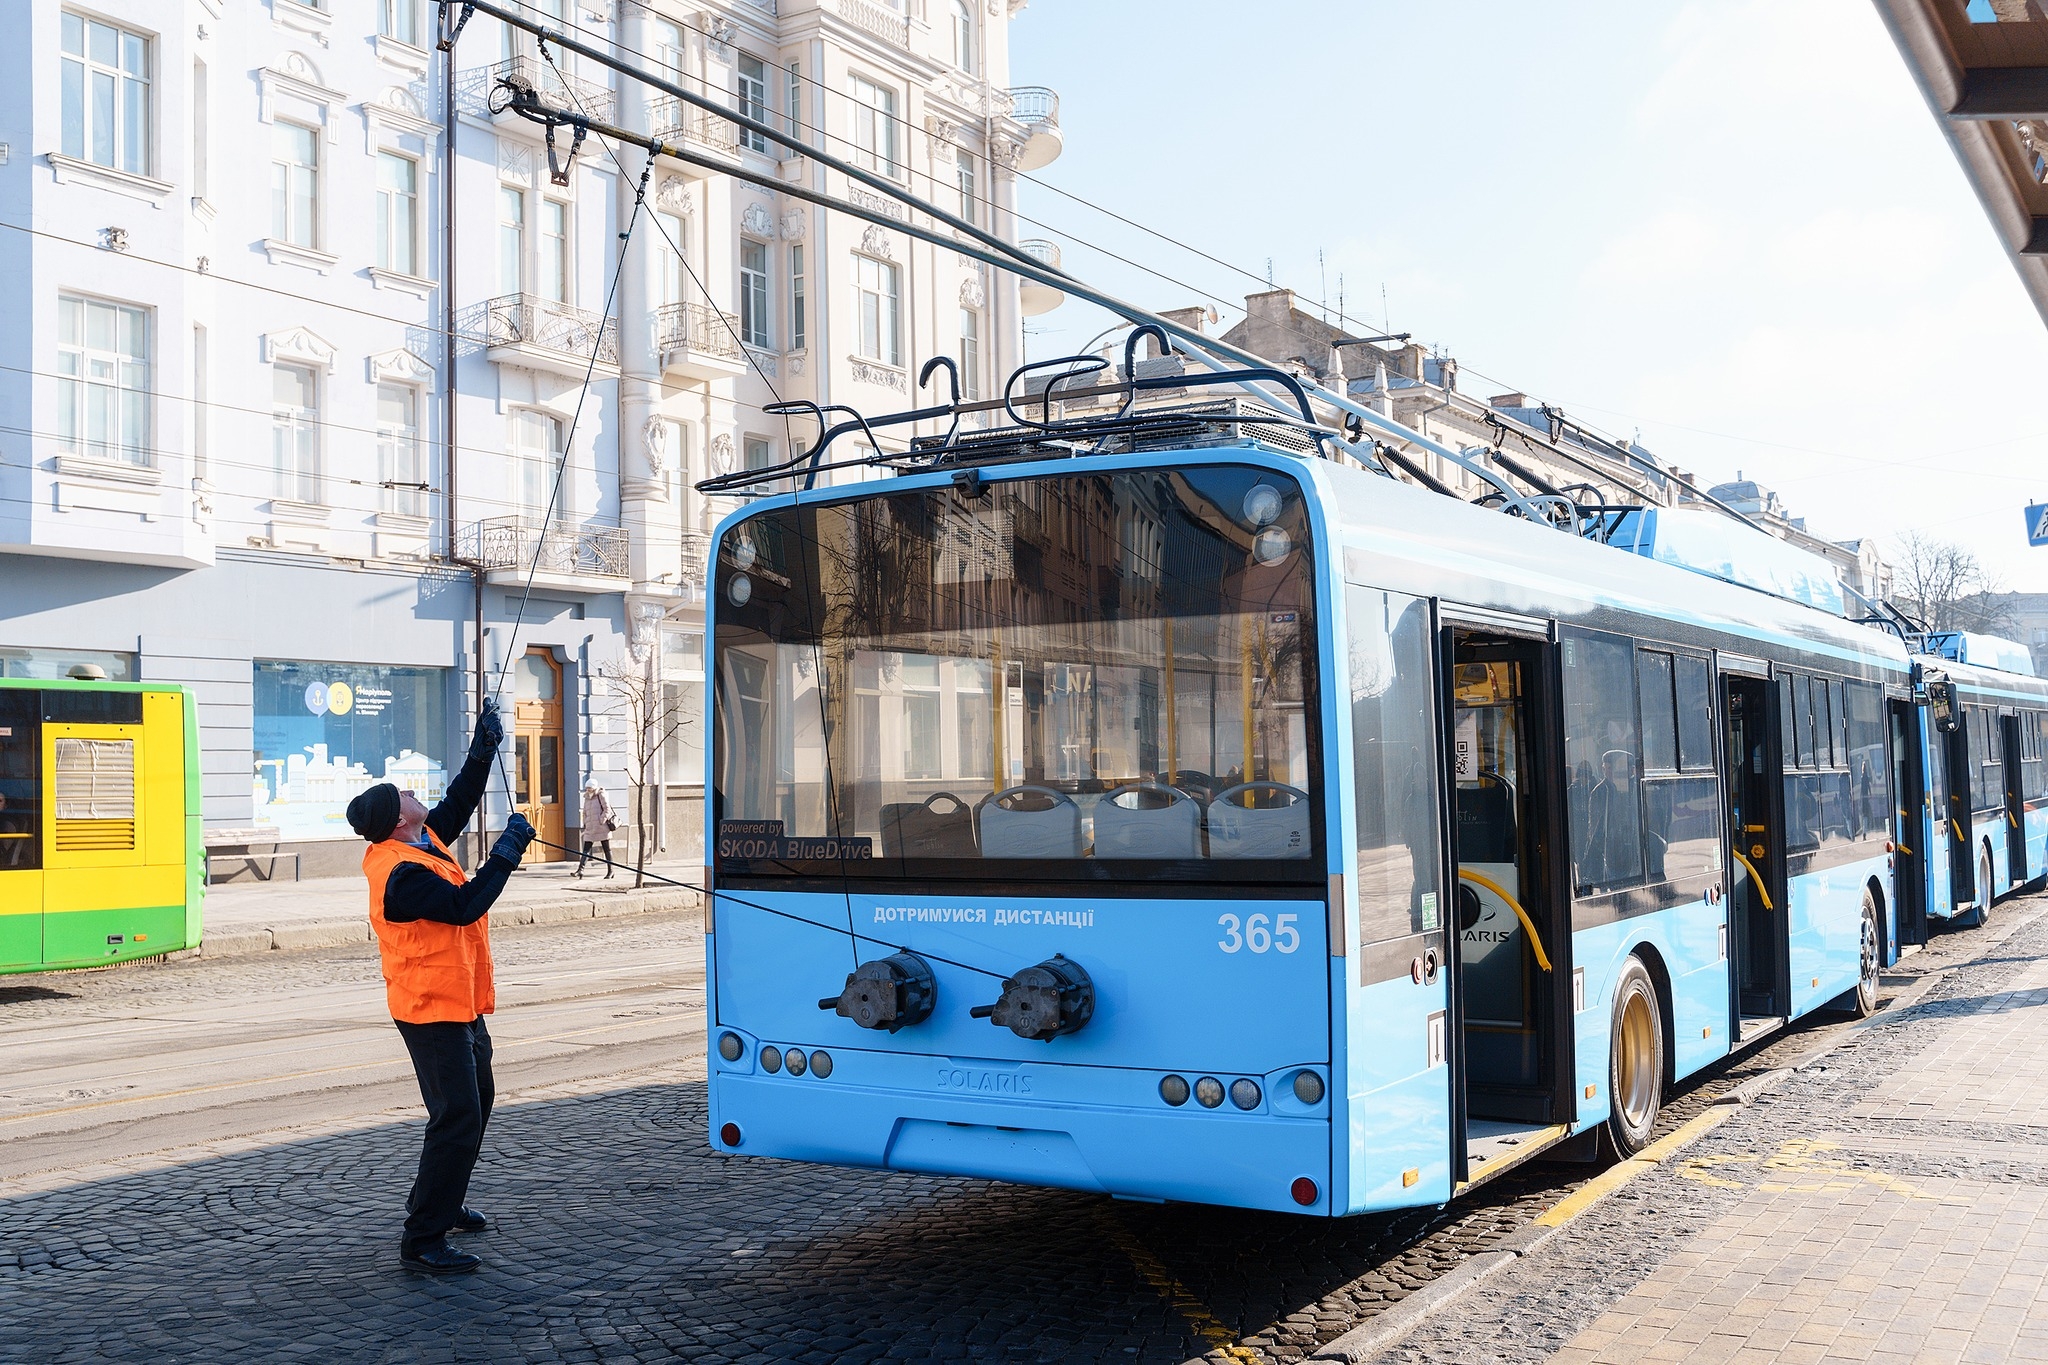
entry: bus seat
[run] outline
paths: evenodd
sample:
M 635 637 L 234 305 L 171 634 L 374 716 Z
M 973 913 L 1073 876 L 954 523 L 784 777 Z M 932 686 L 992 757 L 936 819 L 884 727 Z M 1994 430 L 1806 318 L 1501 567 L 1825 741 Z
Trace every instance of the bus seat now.
M 1456 848 L 1461 862 L 1512 863 L 1517 861 L 1516 821 L 1512 794 L 1505 780 L 1491 773 L 1482 774 L 1475 785 L 1459 784 L 1456 795 Z
M 1208 808 L 1209 850 L 1213 858 L 1271 858 L 1306 857 L 1311 853 L 1310 800 L 1306 792 L 1277 782 L 1259 781 L 1234 786 L 1220 793 Z M 1235 797 L 1253 791 L 1273 792 L 1290 797 L 1289 805 L 1255 808 L 1237 805 Z
M 971 858 L 976 856 L 971 807 L 951 792 L 937 792 L 920 802 L 885 803 L 880 812 L 882 846 L 884 857 L 937 858 Z M 934 802 L 950 802 L 951 809 L 934 810 Z
M 1077 805 L 1068 796 L 1044 787 L 1026 785 L 1010 788 L 986 798 L 978 808 L 981 855 L 986 858 L 1078 858 L 1082 852 L 1081 814 Z
M 1195 801 L 1182 791 L 1156 782 L 1129 783 L 1106 793 L 1094 810 L 1094 851 L 1096 858 L 1196 858 L 1201 856 L 1200 811 Z

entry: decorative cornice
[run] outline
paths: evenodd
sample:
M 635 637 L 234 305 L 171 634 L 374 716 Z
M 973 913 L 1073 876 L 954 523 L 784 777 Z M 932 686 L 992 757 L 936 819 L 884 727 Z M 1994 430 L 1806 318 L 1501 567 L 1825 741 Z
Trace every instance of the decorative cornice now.
M 741 230 L 747 234 L 757 238 L 772 238 L 775 234 L 775 223 L 772 214 L 765 205 L 758 203 L 749 203 L 743 211 L 741 217 Z
M 366 362 L 369 381 L 373 383 L 385 380 L 423 384 L 434 378 L 434 367 L 409 350 L 401 347 L 369 356 Z
M 423 299 L 430 297 L 436 285 L 434 280 L 377 267 L 368 267 L 366 272 L 376 287 L 395 291 Z
M 438 145 L 440 124 L 426 116 L 419 96 L 409 89 L 394 86 L 388 88 L 373 101 L 365 100 L 360 107 L 365 123 L 367 152 L 374 154 L 379 148 L 378 136 L 380 129 L 388 127 L 403 135 L 412 135 L 422 139 L 430 151 Z
M 790 208 L 783 213 L 780 223 L 781 235 L 785 240 L 795 242 L 801 241 L 805 238 L 807 227 L 806 214 L 800 206 Z
M 326 275 L 338 262 L 339 257 L 333 254 L 272 238 L 264 238 L 262 244 L 272 264 L 287 264 L 298 265 Z
M 864 253 L 881 258 L 894 260 L 894 243 L 892 234 L 876 224 L 870 224 L 865 229 L 861 238 L 860 249 Z
M 851 356 L 849 360 L 851 376 L 854 381 L 873 384 L 892 389 L 900 393 L 908 393 L 908 379 L 905 371 L 879 362 Z
M 263 122 L 275 122 L 277 95 L 282 94 L 318 107 L 324 130 L 330 143 L 337 139 L 336 109 L 346 105 L 346 97 L 342 92 L 325 87 L 317 71 L 303 54 L 293 51 L 286 53 L 278 63 L 260 69 L 257 74 L 260 88 L 259 117 Z
M 334 369 L 335 347 L 310 329 L 300 327 L 284 331 L 265 334 L 263 338 L 263 357 L 266 363 L 288 362 L 312 364 L 329 373 Z
M 53 151 L 44 155 L 59 183 L 80 183 L 141 199 L 159 208 L 176 187 L 168 182 L 75 158 Z

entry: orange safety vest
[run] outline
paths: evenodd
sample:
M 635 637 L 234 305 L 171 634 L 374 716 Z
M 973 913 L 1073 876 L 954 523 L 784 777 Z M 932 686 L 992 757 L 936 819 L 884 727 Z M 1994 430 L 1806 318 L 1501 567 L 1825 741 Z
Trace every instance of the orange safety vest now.
M 395 1020 L 414 1023 L 449 1022 L 467 1023 L 494 1010 L 495 992 L 486 916 L 465 927 L 427 920 L 391 922 L 383 915 L 387 881 L 400 863 L 417 863 L 458 887 L 468 880 L 451 855 L 446 861 L 401 841 L 389 839 L 369 846 L 362 864 L 369 883 L 369 916 L 379 945 L 390 1013 Z M 428 828 L 425 835 L 445 855 L 448 847 Z

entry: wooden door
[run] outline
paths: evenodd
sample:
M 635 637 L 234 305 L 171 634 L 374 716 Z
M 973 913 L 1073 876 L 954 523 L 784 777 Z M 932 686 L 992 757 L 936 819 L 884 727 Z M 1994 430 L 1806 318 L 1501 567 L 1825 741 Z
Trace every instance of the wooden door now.
M 525 856 L 528 862 L 554 862 L 565 856 L 560 847 L 566 843 L 563 760 L 564 752 L 560 667 L 545 649 L 532 649 L 520 659 L 515 671 L 514 751 L 512 765 L 515 807 L 534 826 L 539 838 Z

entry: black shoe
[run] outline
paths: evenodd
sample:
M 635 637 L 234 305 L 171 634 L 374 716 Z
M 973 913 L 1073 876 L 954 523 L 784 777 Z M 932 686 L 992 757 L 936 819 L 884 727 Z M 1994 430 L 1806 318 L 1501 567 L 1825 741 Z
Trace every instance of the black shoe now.
M 401 1248 L 401 1262 L 406 1268 L 433 1274 L 451 1274 L 472 1272 L 482 1264 L 480 1257 L 453 1249 L 443 1240 L 409 1251 Z
M 460 1212 L 450 1231 L 458 1233 L 473 1233 L 486 1231 L 489 1225 L 487 1218 L 479 1212 L 464 1206 Z

